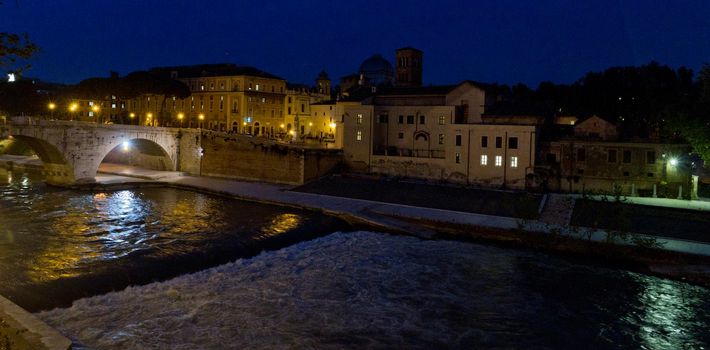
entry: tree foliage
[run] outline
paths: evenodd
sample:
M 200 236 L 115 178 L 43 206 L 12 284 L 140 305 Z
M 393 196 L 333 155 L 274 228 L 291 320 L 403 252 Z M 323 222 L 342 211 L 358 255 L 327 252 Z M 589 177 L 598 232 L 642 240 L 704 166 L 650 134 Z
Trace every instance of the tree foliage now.
M 29 58 L 39 49 L 35 44 L 31 43 L 27 34 L 17 34 L 5 32 L 0 32 L 0 67 L 11 70 L 18 71 L 29 67 L 28 65 L 22 66 L 16 66 L 21 61 Z

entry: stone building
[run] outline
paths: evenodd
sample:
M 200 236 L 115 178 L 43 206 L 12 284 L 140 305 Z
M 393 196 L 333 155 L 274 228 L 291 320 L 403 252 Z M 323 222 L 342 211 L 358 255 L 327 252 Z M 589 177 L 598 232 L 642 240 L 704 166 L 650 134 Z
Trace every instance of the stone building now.
M 688 198 L 693 188 L 691 170 L 686 160 L 690 146 L 685 144 L 659 143 L 646 140 L 620 140 L 617 126 L 595 115 L 576 124 L 573 131 L 573 136 L 560 137 L 553 141 L 541 144 L 539 157 L 540 168 L 538 172 L 542 174 L 544 185 L 551 190 L 574 192 L 589 192 L 614 193 L 635 196 L 681 197 Z
M 151 73 L 181 81 L 189 87 L 192 96 L 182 99 L 151 95 L 142 95 L 128 102 L 128 112 L 134 114 L 138 124 L 143 125 L 198 127 L 221 131 L 227 131 L 269 136 L 278 134 L 280 125 L 284 119 L 284 99 L 286 95 L 286 81 L 279 77 L 252 67 L 239 66 L 232 64 L 206 64 L 190 66 L 162 67 L 150 69 Z
M 284 103 L 286 110 L 282 131 L 286 133 L 291 139 L 295 140 L 314 137 L 324 130 L 319 123 L 315 121 L 316 114 L 312 110 L 312 105 L 331 99 L 331 83 L 326 72 L 322 71 L 315 80 L 315 85 L 311 86 L 300 84 L 287 84 L 287 91 Z
M 338 102 L 343 111 L 342 118 L 344 126 L 343 143 L 344 161 L 352 169 L 366 172 L 488 186 L 525 188 L 527 175 L 532 173 L 535 163 L 536 125 L 520 125 L 484 124 L 482 118 L 487 104 L 491 102 L 491 97 L 486 95 L 486 86 L 469 81 L 465 81 L 457 85 L 443 86 L 381 88 L 367 97 L 352 97 Z

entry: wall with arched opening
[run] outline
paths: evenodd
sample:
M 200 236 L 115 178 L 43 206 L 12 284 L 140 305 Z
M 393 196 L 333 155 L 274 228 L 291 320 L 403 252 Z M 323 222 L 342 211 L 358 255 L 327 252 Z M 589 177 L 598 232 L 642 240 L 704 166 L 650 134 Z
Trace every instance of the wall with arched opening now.
M 164 148 L 153 141 L 145 139 L 131 139 L 120 143 L 108 151 L 108 152 L 102 159 L 100 163 L 110 163 L 123 164 L 148 169 L 162 171 L 175 171 L 175 162 L 171 158 Z
M 14 145 L 11 147 L 17 147 L 17 149 L 23 149 L 23 145 L 31 149 L 43 163 L 43 174 L 46 178 L 46 182 L 50 184 L 62 184 L 75 182 L 74 169 L 61 152 L 57 146 L 47 141 L 34 137 L 19 135 L 8 137 L 9 143 L 18 143 L 22 145 Z

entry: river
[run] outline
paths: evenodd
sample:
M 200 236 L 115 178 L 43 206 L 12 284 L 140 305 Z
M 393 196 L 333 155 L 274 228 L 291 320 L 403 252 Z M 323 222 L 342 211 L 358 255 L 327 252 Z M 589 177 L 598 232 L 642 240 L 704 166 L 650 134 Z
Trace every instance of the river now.
M 78 298 L 172 277 L 256 254 L 263 249 L 275 249 L 340 230 L 350 229 L 347 224 L 333 217 L 306 211 L 242 201 L 171 188 L 150 188 L 104 192 L 83 192 L 45 186 L 37 174 L 0 170 L 0 294 L 31 311 L 69 305 Z
M 147 189 L 98 193 L 85 193 L 45 187 L 29 175 L 0 172 L 0 251 L 0 293 L 33 310 L 68 305 L 81 296 L 95 296 L 75 301 L 72 307 L 37 313 L 39 317 L 70 337 L 81 347 L 98 348 L 353 348 L 591 348 L 700 349 L 710 347 L 710 289 L 624 270 L 580 263 L 538 252 L 447 240 L 429 240 L 371 232 L 351 232 L 338 220 L 310 213 L 231 200 L 171 189 Z M 103 295 L 105 291 L 199 270 L 192 274 Z M 205 269 L 239 257 L 244 259 Z M 264 247 L 268 252 L 248 258 Z

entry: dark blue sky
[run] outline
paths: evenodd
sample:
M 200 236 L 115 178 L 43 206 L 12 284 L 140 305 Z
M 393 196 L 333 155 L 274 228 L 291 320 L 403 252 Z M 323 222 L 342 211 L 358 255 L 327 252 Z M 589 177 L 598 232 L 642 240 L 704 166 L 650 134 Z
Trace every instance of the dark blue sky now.
M 568 84 L 586 73 L 617 65 L 639 65 L 654 60 L 675 68 L 684 65 L 696 71 L 710 61 L 710 1 L 595 0 L 585 1 L 561 0 L 557 1 L 393 0 L 366 1 L 312 0 L 290 1 L 184 0 L 159 1 L 151 0 L 6 0 L 0 7 L 0 31 L 27 32 L 42 49 L 31 62 L 33 66 L 28 75 L 51 81 L 73 83 L 92 76 L 107 76 L 112 69 L 122 74 L 155 66 L 227 62 L 254 66 L 295 82 L 310 83 L 322 68 L 335 78 L 354 72 L 362 61 L 373 53 L 380 53 L 393 62 L 394 49 L 404 46 L 414 46 L 424 51 L 424 83 L 454 83 L 464 79 L 505 83 L 522 82 L 534 86 L 545 80 Z

